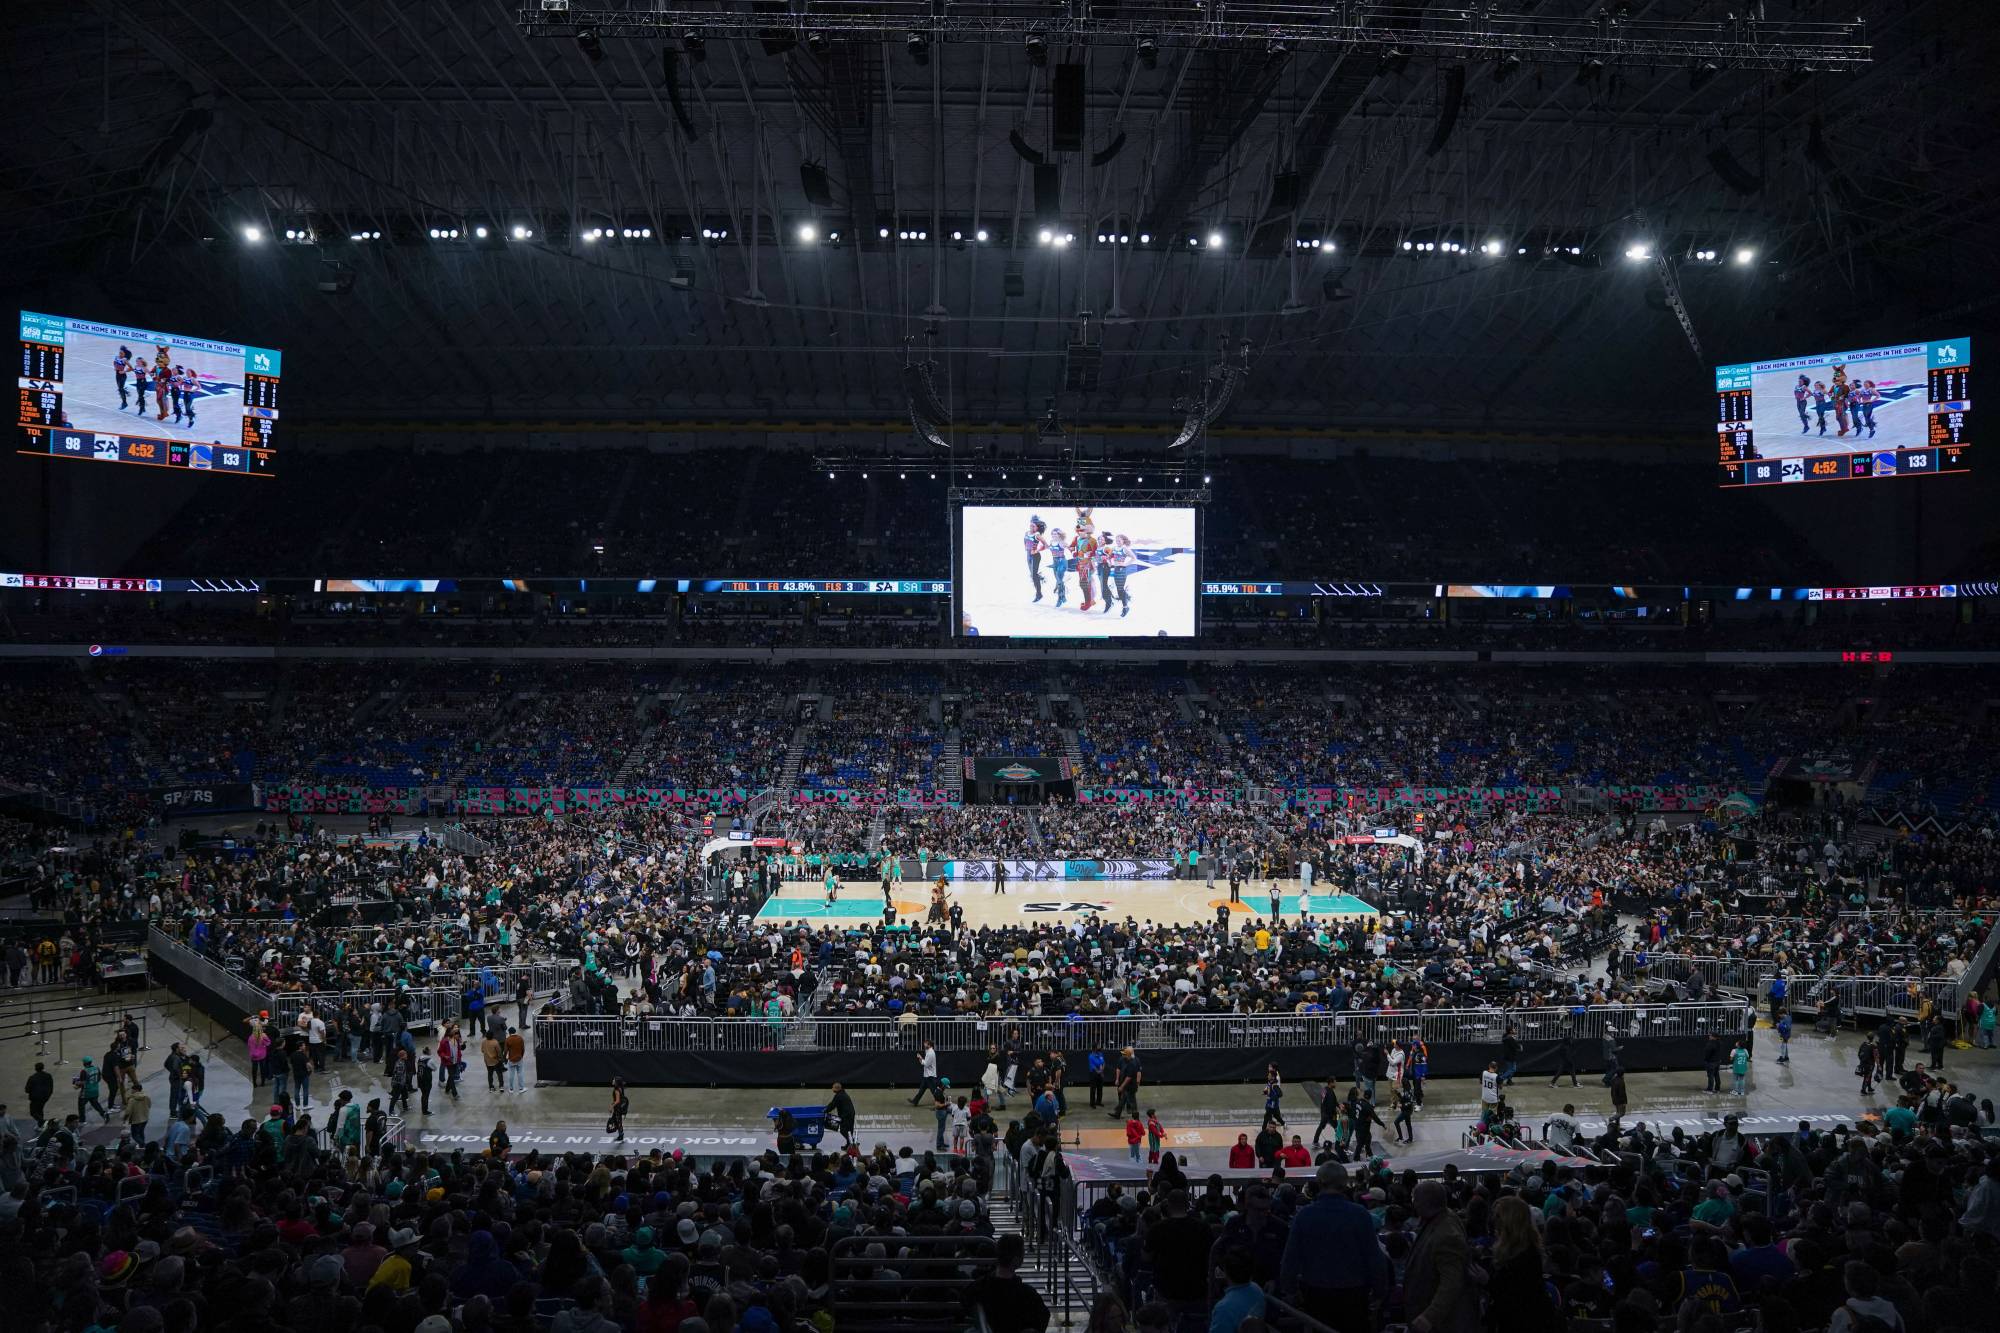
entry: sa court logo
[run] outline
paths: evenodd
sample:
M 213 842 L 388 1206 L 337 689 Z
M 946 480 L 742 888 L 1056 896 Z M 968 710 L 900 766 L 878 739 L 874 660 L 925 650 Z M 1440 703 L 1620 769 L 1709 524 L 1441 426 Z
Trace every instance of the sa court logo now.
M 1110 905 L 1105 903 L 1074 901 L 1032 901 L 1022 903 L 1020 909 L 1023 914 L 1044 914 L 1069 912 L 1091 914 L 1102 914 L 1111 910 Z

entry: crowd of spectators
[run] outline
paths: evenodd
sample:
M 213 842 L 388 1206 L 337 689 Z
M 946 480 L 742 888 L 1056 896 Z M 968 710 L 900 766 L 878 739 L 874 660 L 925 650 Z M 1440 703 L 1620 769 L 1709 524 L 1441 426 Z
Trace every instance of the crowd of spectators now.
M 1335 1329 L 1366 1333 L 1379 1328 L 1536 1333 L 1567 1327 L 1634 1333 L 1713 1333 L 1749 1327 L 1781 1333 L 1923 1330 L 1927 1333 L 1970 1333 L 1990 1322 L 1978 1312 L 2000 1296 L 2000 1141 L 1979 1133 L 1980 1111 L 1917 1128 L 1811 1127 L 1752 1137 L 1731 1115 L 1720 1129 L 1697 1134 L 1614 1120 L 1598 1134 L 1581 1134 L 1572 1115 L 1555 1116 L 1571 1158 L 1482 1173 L 1451 1166 L 1430 1177 L 1374 1160 L 1351 1170 L 1326 1149 L 1314 1165 L 1245 1184 L 1165 1168 L 1142 1188 L 1114 1187 L 1079 1222 L 1085 1247 L 1116 1282 L 1099 1307 L 1106 1327 L 1121 1327 L 1132 1310 L 1140 1327 L 1170 1327 L 1178 1316 L 1201 1311 L 1219 1333 L 1270 1325 L 1275 1298 Z

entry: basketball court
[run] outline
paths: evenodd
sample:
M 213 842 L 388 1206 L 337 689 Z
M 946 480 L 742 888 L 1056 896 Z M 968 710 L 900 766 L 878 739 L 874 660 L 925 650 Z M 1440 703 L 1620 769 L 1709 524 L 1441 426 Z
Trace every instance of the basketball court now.
M 950 901 L 962 907 L 965 924 L 971 928 L 1069 921 L 1099 916 L 1205 928 L 1214 926 L 1219 908 L 1227 907 L 1238 924 L 1269 917 L 1269 892 L 1244 893 L 1242 901 L 1230 904 L 1226 887 L 1209 885 L 1197 880 L 1009 881 L 1006 894 L 996 894 L 990 881 L 962 881 L 948 885 Z M 781 924 L 881 923 L 885 911 L 879 881 L 842 883 L 837 901 L 829 904 L 819 884 L 790 883 L 759 910 L 757 920 Z M 1316 891 L 1302 897 L 1294 881 L 1284 887 L 1280 909 L 1287 920 L 1309 915 L 1316 920 L 1334 922 L 1377 916 L 1377 908 L 1347 893 Z M 921 925 L 930 910 L 930 887 L 907 881 L 893 891 L 898 920 L 903 925 Z

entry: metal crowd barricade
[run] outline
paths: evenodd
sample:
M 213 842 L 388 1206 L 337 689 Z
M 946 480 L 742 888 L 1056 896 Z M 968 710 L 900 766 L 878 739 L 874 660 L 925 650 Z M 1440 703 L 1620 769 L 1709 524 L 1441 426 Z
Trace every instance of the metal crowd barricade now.
M 1842 1012 L 1915 1018 L 1923 1000 L 1930 1000 L 1940 1015 L 1948 1019 L 1957 1018 L 1956 1001 L 1960 982 L 1957 978 L 1854 977 L 1836 976 L 1791 979 L 1789 993 L 1793 1006 L 1816 1011 L 1836 997 Z
M 270 1011 L 273 1023 L 285 1028 L 295 1023 L 301 1011 L 309 1005 L 322 1014 L 333 1012 L 351 1001 L 364 1010 L 370 1003 L 392 1004 L 400 995 L 407 995 L 411 1001 L 409 1023 L 414 1028 L 441 1025 L 444 1020 L 460 1017 L 461 996 L 457 991 L 435 988 L 378 988 L 330 992 L 298 993 L 283 992 L 270 995 L 265 1005 Z
M 1171 1015 L 1101 1018 L 921 1018 L 815 1016 L 804 1019 L 541 1014 L 534 1023 L 538 1050 L 743 1053 L 776 1050 L 844 1054 L 900 1052 L 916 1061 L 926 1039 L 940 1052 L 978 1052 L 1012 1039 L 1030 1053 L 1049 1050 L 1272 1049 L 1348 1046 L 1358 1041 L 1385 1042 L 1420 1037 L 1428 1044 L 1470 1043 L 1497 1044 L 1510 1025 L 1524 1041 L 1642 1036 L 1665 1037 L 1747 1031 L 1753 1015 L 1747 1000 L 1577 1008 L 1476 1009 L 1288 1014 Z
M 888 1237 L 887 1258 L 868 1258 L 867 1250 L 884 1237 L 857 1235 L 837 1241 L 831 1253 L 829 1299 L 840 1327 L 876 1327 L 888 1325 L 914 1330 L 964 1328 L 964 1296 L 971 1283 L 995 1270 L 998 1249 L 992 1237 L 904 1235 Z
M 164 958 L 174 967 L 198 979 L 245 1013 L 253 1014 L 270 1006 L 271 996 L 244 977 L 176 940 L 157 926 L 148 931 L 147 946 L 149 955 Z
M 1643 964 L 1628 955 L 1625 970 L 1631 976 L 1689 986 L 1699 983 L 1704 989 L 1755 996 L 1764 993 L 1778 968 L 1770 960 L 1707 957 L 1650 953 L 1645 955 Z

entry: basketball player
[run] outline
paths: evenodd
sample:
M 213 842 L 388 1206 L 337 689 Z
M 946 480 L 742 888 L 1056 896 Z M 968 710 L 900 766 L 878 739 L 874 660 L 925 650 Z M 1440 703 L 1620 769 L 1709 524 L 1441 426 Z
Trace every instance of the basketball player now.
M 134 358 L 131 367 L 135 382 L 137 401 L 137 414 L 143 417 L 147 409 L 149 367 L 142 358 Z M 121 409 L 124 404 L 121 399 Z
M 121 345 L 112 363 L 112 367 L 122 410 L 129 405 L 126 384 L 127 376 L 132 367 L 133 358 L 128 348 Z
M 1807 404 L 1811 394 L 1811 384 L 1808 376 L 1801 374 L 1793 390 L 1796 411 L 1801 422 L 1801 433 L 1806 433 L 1810 430 L 1807 414 Z
M 1041 559 L 1046 546 L 1045 540 L 1046 524 L 1037 516 L 1032 516 L 1023 539 L 1027 565 L 1034 591 L 1033 602 L 1038 603 L 1043 600 L 1043 589 L 1041 571 Z

